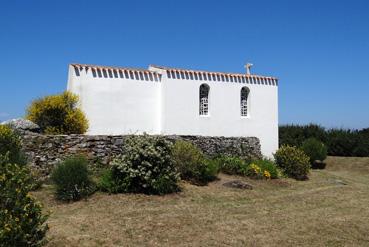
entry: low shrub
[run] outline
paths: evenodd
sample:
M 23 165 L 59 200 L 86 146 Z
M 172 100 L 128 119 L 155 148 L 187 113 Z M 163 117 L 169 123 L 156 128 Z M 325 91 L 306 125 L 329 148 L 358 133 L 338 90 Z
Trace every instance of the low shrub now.
M 120 181 L 115 181 L 114 177 L 113 179 L 113 174 L 111 169 L 107 169 L 102 172 L 98 182 L 98 189 L 104 192 L 114 193 L 118 193 L 120 191 L 119 182 Z
M 243 175 L 245 170 L 246 170 L 249 162 L 247 162 L 244 160 L 238 157 L 232 156 L 221 156 L 217 158 L 216 157 L 216 162 L 218 162 L 220 170 L 221 171 L 226 174 L 233 175 Z
M 215 179 L 218 172 L 217 164 L 211 160 L 206 160 L 204 155 L 201 150 L 191 143 L 191 142 L 179 140 L 175 142 L 175 143 L 172 149 L 172 154 L 171 154 L 173 162 L 182 179 L 198 185 L 204 185 L 211 181 Z
M 327 155 L 327 149 L 325 145 L 321 142 L 318 140 L 314 138 L 310 138 L 303 142 L 301 148 L 308 157 L 309 155 L 310 163 L 311 164 L 312 164 L 316 161 L 322 161 L 326 159 Z
M 45 236 L 49 226 L 45 223 L 48 217 L 47 215 L 42 214 L 42 205 L 32 197 L 29 192 L 32 186 L 31 179 L 27 167 L 9 163 L 9 158 L 2 156 L 0 158 L 0 246 L 40 246 L 44 244 L 45 240 Z
M 309 158 L 302 150 L 292 146 L 285 145 L 278 149 L 274 156 L 276 164 L 281 168 L 285 175 L 294 178 L 298 180 L 302 180 L 307 179 L 307 175 L 309 172 L 310 167 Z
M 255 164 L 256 165 L 260 168 L 261 172 L 261 177 L 265 178 L 269 178 L 274 179 L 278 178 L 280 173 L 275 163 L 272 161 L 268 159 L 262 159 L 258 160 L 253 160 L 251 164 Z
M 6 156 L 5 155 L 7 154 L 10 163 L 14 163 L 19 165 L 23 165 L 26 164 L 26 159 L 24 155 L 21 150 L 21 142 L 19 137 L 18 134 L 13 131 L 9 126 L 5 125 L 0 125 L 0 155 Z
M 110 179 L 112 187 L 109 190 L 115 193 L 127 192 L 153 194 L 164 194 L 174 192 L 179 190 L 177 183 L 179 176 L 171 157 L 171 152 L 172 144 L 163 138 L 164 137 L 143 135 L 144 136 L 133 136 L 126 139 L 124 146 L 125 154 L 117 158 L 110 163 L 112 164 Z
M 86 132 L 88 128 L 88 121 L 84 114 L 77 106 L 79 100 L 78 96 L 67 91 L 61 94 L 48 96 L 34 100 L 28 108 L 26 118 L 39 125 L 41 129 L 41 131 L 47 134 L 82 134 Z
M 75 156 L 66 159 L 65 161 L 60 163 L 53 171 L 51 177 L 56 186 L 56 198 L 60 200 L 67 201 L 75 201 L 88 196 L 95 191 L 95 186 L 89 176 L 88 167 L 87 169 L 88 162 L 86 158 L 82 156 Z

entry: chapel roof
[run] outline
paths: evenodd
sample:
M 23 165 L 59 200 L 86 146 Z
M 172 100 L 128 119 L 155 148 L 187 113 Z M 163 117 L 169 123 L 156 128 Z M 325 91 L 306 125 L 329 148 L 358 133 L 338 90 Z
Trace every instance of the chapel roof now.
M 119 70 L 136 71 L 138 71 L 148 73 L 156 73 L 158 72 L 147 70 L 149 69 L 137 68 L 124 67 L 116 66 L 108 66 L 96 65 L 86 64 L 72 63 L 71 66 L 81 68 L 85 68 L 100 69 L 104 69 Z
M 198 70 L 186 69 L 169 67 L 156 65 L 150 65 L 149 67 L 157 68 L 160 69 L 168 71 L 181 71 L 191 73 L 206 73 L 219 75 L 232 76 L 241 76 L 252 77 L 263 78 L 267 79 L 278 80 L 278 78 L 269 76 L 265 76 L 253 74 L 248 75 L 248 74 L 239 73 L 221 72 L 210 71 Z
M 240 82 L 256 84 L 278 85 L 278 78 L 274 77 L 257 75 L 253 74 L 232 73 L 220 72 L 215 72 L 199 70 L 185 69 L 176 68 L 154 65 L 150 65 L 148 69 L 108 66 L 95 65 L 72 63 L 74 64 L 69 64 L 79 71 L 80 70 L 86 70 L 92 69 L 93 74 L 97 70 L 119 71 L 126 73 L 138 73 L 137 77 L 142 73 L 154 78 L 156 82 L 157 81 L 161 81 L 162 74 L 159 70 L 165 70 L 169 78 L 186 79 L 192 78 L 191 75 L 195 78 L 200 77 L 209 78 L 213 77 L 213 79 L 223 81 Z M 185 74 L 185 76 L 175 75 L 177 73 L 181 74 Z

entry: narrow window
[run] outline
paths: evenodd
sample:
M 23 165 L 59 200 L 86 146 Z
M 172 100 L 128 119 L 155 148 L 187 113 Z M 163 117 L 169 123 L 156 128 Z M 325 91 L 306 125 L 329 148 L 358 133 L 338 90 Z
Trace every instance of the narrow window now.
M 92 69 L 92 73 L 94 78 L 96 77 L 96 70 L 94 69 Z
M 124 78 L 122 70 L 119 70 L 119 76 L 120 78 Z
M 241 116 L 248 116 L 248 101 L 249 89 L 247 87 L 243 87 L 241 90 L 240 101 L 241 112 Z
M 209 91 L 210 89 L 208 85 L 207 84 L 203 84 L 200 86 L 199 93 L 199 115 L 208 115 L 209 111 Z

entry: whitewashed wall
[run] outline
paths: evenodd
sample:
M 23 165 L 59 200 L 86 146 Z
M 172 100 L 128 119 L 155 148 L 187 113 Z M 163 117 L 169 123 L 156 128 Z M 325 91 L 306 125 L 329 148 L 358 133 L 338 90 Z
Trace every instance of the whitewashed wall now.
M 191 135 L 238 137 L 256 136 L 260 139 L 262 155 L 271 157 L 278 147 L 278 87 L 273 85 L 265 85 L 231 82 L 169 79 L 164 70 L 150 67 L 151 71 L 161 72 L 162 76 L 161 82 L 145 81 L 117 78 L 93 78 L 90 68 L 86 75 L 83 70 L 78 78 L 70 65 L 69 73 L 68 90 L 80 95 L 82 109 L 86 114 L 90 124 L 88 134 L 130 134 L 135 133 Z M 202 83 L 210 85 L 209 104 L 209 116 L 199 116 L 199 88 Z M 250 89 L 248 105 L 249 117 L 241 117 L 240 110 L 240 92 L 243 85 Z
M 84 70 L 80 72 L 80 76 L 77 77 L 72 66 L 69 67 L 69 79 L 67 89 L 79 95 L 82 109 L 85 113 L 89 121 L 89 129 L 87 134 L 132 134 L 145 132 L 149 134 L 156 134 L 160 133 L 160 82 L 135 80 L 118 78 L 103 78 L 93 77 L 90 69 L 86 73 Z
M 169 134 L 192 135 L 218 136 L 236 137 L 245 136 L 254 136 L 259 138 L 261 143 L 261 150 L 264 155 L 271 157 L 278 147 L 278 97 L 277 86 L 267 85 L 259 85 L 231 82 L 167 79 L 165 73 L 163 76 L 162 95 L 165 100 L 162 105 L 162 134 Z M 209 116 L 199 116 L 199 87 L 203 82 L 210 86 L 209 101 Z M 250 89 L 248 105 L 249 117 L 241 117 L 240 108 L 240 91 L 245 85 Z

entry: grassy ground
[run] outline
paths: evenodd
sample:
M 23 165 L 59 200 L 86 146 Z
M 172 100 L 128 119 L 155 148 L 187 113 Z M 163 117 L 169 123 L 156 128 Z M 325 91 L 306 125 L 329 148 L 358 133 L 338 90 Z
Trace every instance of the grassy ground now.
M 48 209 L 53 211 L 48 222 L 51 228 L 48 234 L 49 241 L 48 246 L 297 246 L 369 246 L 369 158 L 350 158 L 328 157 L 327 162 L 327 169 L 312 171 L 308 181 L 297 181 L 289 179 L 283 179 L 268 181 L 258 181 L 240 178 L 254 185 L 254 190 L 242 190 L 226 188 L 221 184 L 236 177 L 220 175 L 221 180 L 212 183 L 208 186 L 200 187 L 183 184 L 184 192 L 166 196 L 125 195 L 110 195 L 98 193 L 87 200 L 68 204 L 57 203 L 52 197 L 52 188 L 47 187 L 35 193 Z

